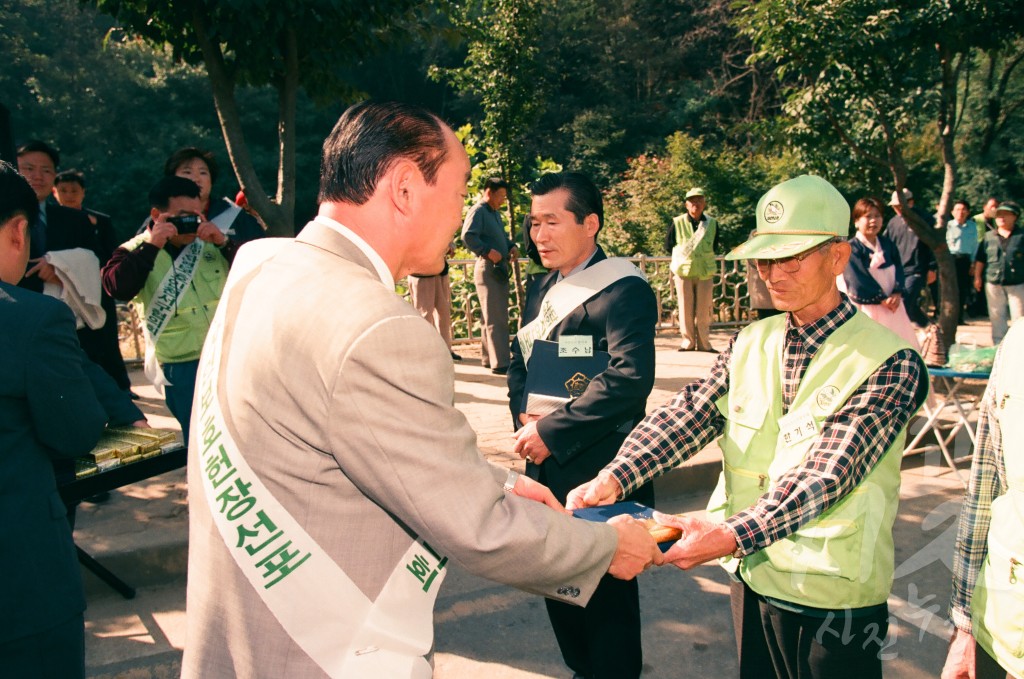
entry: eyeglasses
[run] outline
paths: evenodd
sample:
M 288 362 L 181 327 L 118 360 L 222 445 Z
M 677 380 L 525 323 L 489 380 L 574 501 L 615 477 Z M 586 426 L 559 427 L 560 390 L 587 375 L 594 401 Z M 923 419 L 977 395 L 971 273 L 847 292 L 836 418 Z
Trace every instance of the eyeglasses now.
M 790 257 L 777 259 L 751 260 L 756 268 L 759 275 L 763 278 L 769 274 L 773 266 L 778 268 L 785 273 L 790 274 L 796 273 L 800 269 L 802 261 L 814 253 L 831 244 L 837 242 L 837 239 L 830 239 L 800 254 Z

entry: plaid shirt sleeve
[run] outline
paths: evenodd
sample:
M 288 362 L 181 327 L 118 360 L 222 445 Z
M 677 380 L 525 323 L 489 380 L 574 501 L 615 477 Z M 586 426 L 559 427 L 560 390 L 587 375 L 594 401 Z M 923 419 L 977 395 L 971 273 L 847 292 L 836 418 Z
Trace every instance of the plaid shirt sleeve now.
M 635 427 L 622 445 L 616 457 L 607 468 L 623 489 L 623 496 L 630 494 L 646 482 L 681 464 L 703 448 L 724 430 L 725 420 L 717 408 L 716 402 L 727 394 L 729 385 L 728 366 L 735 338 L 734 336 L 727 349 L 719 354 L 707 378 L 689 384 L 666 404 L 653 411 Z
M 748 555 L 790 535 L 847 496 L 875 466 L 903 429 L 919 405 L 917 391 L 923 376 L 923 365 L 913 350 L 905 349 L 894 354 L 854 392 L 843 407 L 826 419 L 814 445 L 804 462 L 781 476 L 773 488 L 750 507 L 739 512 L 726 520 L 726 524 L 736 535 L 740 555 Z
M 999 423 L 994 414 L 994 382 L 991 378 L 981 403 L 976 445 L 972 465 L 970 485 L 961 509 L 954 554 L 952 593 L 949 614 L 951 620 L 957 628 L 966 633 L 973 633 L 970 609 L 971 597 L 981 568 L 987 554 L 987 540 L 991 518 L 992 501 L 1005 492 L 1005 468 L 1002 455 L 1001 433 Z

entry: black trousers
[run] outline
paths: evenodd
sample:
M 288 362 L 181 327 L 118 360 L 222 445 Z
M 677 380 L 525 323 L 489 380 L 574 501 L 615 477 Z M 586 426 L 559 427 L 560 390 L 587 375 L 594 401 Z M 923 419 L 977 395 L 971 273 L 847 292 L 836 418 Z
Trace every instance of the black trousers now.
M 967 255 L 954 255 L 954 262 L 959 293 L 960 311 L 960 319 L 962 323 L 965 316 L 965 310 L 971 309 L 975 292 L 973 288 L 973 278 L 971 275 L 972 258 Z
M 925 280 L 923 276 L 919 275 L 912 275 L 907 277 L 905 284 L 905 293 L 903 297 L 904 306 L 910 321 L 919 328 L 923 328 L 930 324 L 930 320 L 920 306 L 921 300 L 921 294 L 925 286 Z
M 106 322 L 101 328 L 93 330 L 86 327 L 77 332 L 80 344 L 88 357 L 103 368 L 117 384 L 120 389 L 127 390 L 131 387 L 130 379 L 120 351 L 116 307 L 115 301 L 104 292 L 101 299 L 101 305 L 106 313 Z
M 44 679 L 82 679 L 85 675 L 84 616 L 80 613 L 69 620 L 36 634 L 6 642 L 0 643 L 0 677 Z
M 742 582 L 733 582 L 731 586 L 731 605 L 740 669 L 740 679 L 761 679 L 774 676 L 780 679 L 882 679 L 881 657 L 888 630 L 888 611 L 886 606 L 881 606 L 867 614 L 859 615 L 849 609 L 839 609 L 824 618 L 784 610 L 768 602 Z
M 634 679 L 640 675 L 642 664 L 641 631 L 638 585 L 636 579 L 624 581 L 605 575 L 587 606 L 583 608 L 552 600 L 545 600 L 550 621 L 565 662 L 574 672 L 590 679 Z

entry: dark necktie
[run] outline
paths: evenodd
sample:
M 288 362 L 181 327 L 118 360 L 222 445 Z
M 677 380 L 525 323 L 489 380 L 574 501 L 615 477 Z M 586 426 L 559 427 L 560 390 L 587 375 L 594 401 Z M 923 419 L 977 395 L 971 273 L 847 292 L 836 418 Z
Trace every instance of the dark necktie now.
M 35 225 L 31 230 L 30 254 L 30 258 L 35 259 L 42 257 L 47 252 L 46 245 L 46 227 L 47 227 L 45 206 L 40 206 L 39 217 Z

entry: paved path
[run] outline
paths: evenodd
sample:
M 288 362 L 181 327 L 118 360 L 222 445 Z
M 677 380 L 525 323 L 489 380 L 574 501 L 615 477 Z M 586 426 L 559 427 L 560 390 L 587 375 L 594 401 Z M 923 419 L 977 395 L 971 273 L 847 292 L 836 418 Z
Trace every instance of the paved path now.
M 86 619 L 87 672 L 90 677 L 177 677 L 184 643 L 184 601 L 187 554 L 187 488 L 183 469 L 114 492 L 109 503 L 80 506 L 75 541 L 139 589 L 135 600 L 124 601 L 91 574 L 83 570 L 89 604 Z M 902 506 L 896 529 L 898 576 L 890 602 L 894 617 L 885 675 L 891 677 L 936 676 L 941 663 L 947 631 L 941 623 L 948 598 L 953 535 L 962 485 L 933 455 L 905 462 Z M 452 567 L 437 603 L 436 675 L 437 679 L 568 677 L 549 629 L 541 599 L 476 577 Z M 641 576 L 646 678 L 733 676 L 736 670 L 725 576 L 717 566 L 702 566 L 685 573 L 670 567 Z M 456 404 L 477 432 L 480 449 L 486 458 L 509 467 L 522 464 L 511 452 L 510 423 L 504 381 L 479 366 L 479 352 L 469 347 L 456 347 L 466 360 L 456 365 Z M 713 445 L 657 484 L 662 509 L 675 512 L 700 511 L 720 466 L 720 451 Z M 675 352 L 678 336 L 666 332 L 658 340 L 656 387 L 649 404 L 661 404 L 684 384 L 704 374 L 714 359 L 710 354 Z M 134 375 L 144 408 L 155 426 L 175 428 L 175 423 L 140 373 Z M 983 344 L 988 324 L 962 328 L 962 336 L 976 335 Z M 722 348 L 729 335 L 715 332 L 713 342 Z

